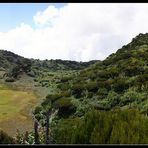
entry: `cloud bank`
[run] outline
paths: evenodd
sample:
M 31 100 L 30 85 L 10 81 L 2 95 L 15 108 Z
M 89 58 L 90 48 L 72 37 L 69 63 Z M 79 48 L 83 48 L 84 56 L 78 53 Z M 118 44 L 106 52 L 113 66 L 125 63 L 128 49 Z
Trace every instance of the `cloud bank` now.
M 60 8 L 57 8 L 53 5 L 49 5 L 44 11 L 40 11 L 36 12 L 32 18 L 36 26 L 35 28 L 25 23 L 20 24 L 14 28 L 5 32 L 0 32 L 0 49 L 3 49 L 11 51 L 28 58 L 51 59 L 57 59 L 70 60 L 83 61 L 96 60 L 94 59 L 103 60 L 110 54 L 117 51 L 120 48 L 131 41 L 131 39 L 140 33 L 144 33 L 148 32 L 148 4 L 144 4 L 140 3 L 136 4 L 123 4 L 117 4 L 109 3 L 111 4 L 87 3 L 88 4 L 81 3 L 79 4 L 73 3 L 64 6 Z

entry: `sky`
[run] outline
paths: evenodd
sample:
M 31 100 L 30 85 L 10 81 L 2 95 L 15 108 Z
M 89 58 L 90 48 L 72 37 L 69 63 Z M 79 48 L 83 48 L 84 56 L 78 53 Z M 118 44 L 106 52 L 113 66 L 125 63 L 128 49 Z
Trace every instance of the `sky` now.
M 0 49 L 11 51 L 27 58 L 32 58 L 44 60 L 45 59 L 58 59 L 69 60 L 82 61 L 99 60 L 103 60 L 112 53 L 114 53 L 120 48 L 124 45 L 128 44 L 132 39 L 140 33 L 148 33 L 148 3 L 80 3 L 23 3 L 0 3 Z

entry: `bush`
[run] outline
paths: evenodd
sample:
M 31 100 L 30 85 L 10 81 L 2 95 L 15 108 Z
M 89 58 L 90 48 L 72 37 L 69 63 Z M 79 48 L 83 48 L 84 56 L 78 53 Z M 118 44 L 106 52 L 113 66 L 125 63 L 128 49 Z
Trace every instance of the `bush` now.
M 39 112 L 42 111 L 42 107 L 41 106 L 37 106 L 34 111 L 34 115 L 35 114 L 41 113 Z
M 58 99 L 64 96 L 61 95 L 63 94 L 58 93 L 56 94 L 50 94 L 46 96 L 46 99 L 47 101 L 52 103 Z
M 60 144 L 148 144 L 148 129 L 147 127 L 148 123 L 148 119 L 144 116 L 143 116 L 136 110 L 123 110 L 115 109 L 117 110 L 107 111 L 102 111 L 92 110 L 85 114 L 84 118 L 62 119 L 53 129 L 53 134 L 55 141 L 55 143 Z
M 4 132 L 0 130 L 0 144 L 15 144 L 15 140 L 11 137 L 9 136 Z
M 34 71 L 31 71 L 26 74 L 30 75 L 28 76 L 35 77 L 35 75 Z
M 63 91 L 61 94 L 62 97 L 70 97 L 71 95 L 70 91 Z
M 7 82 L 14 82 L 16 80 L 13 78 L 9 77 L 4 80 Z
M 124 92 L 127 88 L 128 90 L 129 85 L 128 87 L 128 84 L 124 78 L 119 78 L 119 77 L 115 79 L 113 86 L 113 88 L 115 92 L 120 92 L 118 93 Z
M 72 79 L 72 77 L 64 77 L 62 78 L 61 79 L 62 84 L 63 83 L 68 81 Z
M 94 106 L 97 110 L 106 110 L 106 111 L 111 109 L 111 105 L 109 101 L 110 100 L 104 99 L 102 100 L 101 100 L 98 102 L 99 103 Z
M 108 93 L 107 89 L 105 88 L 99 88 L 97 94 L 98 96 L 99 94 L 99 98 L 102 99 L 106 97 Z
M 108 100 L 108 104 L 112 107 L 111 108 L 119 104 L 120 100 L 120 96 L 118 95 L 119 94 L 113 91 L 110 91 L 108 94 L 106 99 Z
M 82 84 L 74 84 L 72 88 L 71 87 L 72 92 L 72 96 L 73 95 L 77 98 L 79 98 L 83 96 L 82 91 L 83 93 L 84 87 L 84 85 Z
M 93 92 L 89 92 L 87 96 L 87 98 L 92 98 L 93 96 Z
M 63 84 L 60 84 L 56 87 L 62 90 L 63 91 L 65 91 L 69 89 L 70 88 L 69 84 L 65 83 L 61 83 Z
M 88 91 L 97 92 L 98 90 L 98 86 L 96 82 L 90 82 L 86 84 L 85 87 Z
M 54 103 L 54 107 L 59 109 L 58 114 L 59 117 L 67 117 L 74 113 L 76 111 L 76 107 L 71 103 L 71 99 L 69 98 L 61 98 L 59 99 Z
M 129 89 L 129 90 L 125 92 L 123 96 L 121 96 L 120 102 L 120 106 L 124 106 L 133 102 L 135 102 L 139 104 L 141 102 L 145 100 L 146 100 L 146 94 L 144 93 L 140 93 L 131 89 Z

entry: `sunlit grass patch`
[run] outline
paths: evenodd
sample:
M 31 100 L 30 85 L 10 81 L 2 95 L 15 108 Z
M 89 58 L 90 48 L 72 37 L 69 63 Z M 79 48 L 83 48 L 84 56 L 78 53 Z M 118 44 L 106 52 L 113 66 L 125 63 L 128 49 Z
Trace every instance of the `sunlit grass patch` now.
M 20 125 L 23 122 L 27 122 L 26 126 L 31 123 L 31 110 L 34 108 L 38 101 L 37 97 L 35 96 L 33 92 L 28 92 L 16 90 L 12 90 L 5 85 L 4 84 L 0 84 L 0 127 L 3 127 L 4 130 L 8 128 L 5 128 L 5 125 L 6 127 L 9 121 L 11 123 L 12 120 L 16 120 L 17 118 L 18 126 L 20 121 Z M 15 123 L 13 124 L 11 124 L 11 131 L 14 129 L 15 132 L 17 127 L 16 127 Z M 2 122 L 3 124 L 6 120 L 6 124 L 1 125 Z M 29 125 L 28 125 L 29 127 L 31 126 Z M 7 131 L 8 133 L 10 132 L 8 131 Z M 19 129 L 22 130 L 24 129 Z

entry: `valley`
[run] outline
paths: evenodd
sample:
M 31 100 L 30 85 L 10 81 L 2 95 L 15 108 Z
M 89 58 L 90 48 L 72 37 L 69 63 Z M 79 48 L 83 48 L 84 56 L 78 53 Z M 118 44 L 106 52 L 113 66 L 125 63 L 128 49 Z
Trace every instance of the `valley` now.
M 15 137 L 17 133 L 17 129 L 19 132 L 23 134 L 27 131 L 30 132 L 32 131 L 34 122 L 33 117 L 33 112 L 36 106 L 40 105 L 45 97 L 50 93 L 56 93 L 54 92 L 59 90 L 56 86 L 55 80 L 58 82 L 63 75 L 73 73 L 73 71 L 69 72 L 65 71 L 59 71 L 57 72 L 44 72 L 42 76 L 37 76 L 35 80 L 31 77 L 25 74 L 21 74 L 20 78 L 17 80 L 13 82 L 5 82 L 3 78 L 0 81 L 0 129 L 7 133 L 11 136 Z
M 104 60 L 102 61 L 79 62 L 62 60 L 42 60 L 28 59 L 7 51 L 0 50 L 0 128 L 13 137 L 15 137 L 16 143 L 23 144 L 36 144 L 34 143 L 47 144 L 51 143 L 54 144 L 148 144 L 148 69 L 148 34 L 139 34 L 128 44 L 119 49 L 116 53 L 113 53 Z M 14 135 L 18 127 L 23 134 L 16 138 Z M 40 126 L 33 127 L 33 124 L 37 122 Z M 32 114 L 36 121 L 36 122 L 33 121 Z M 30 131 L 27 135 L 23 133 Z

